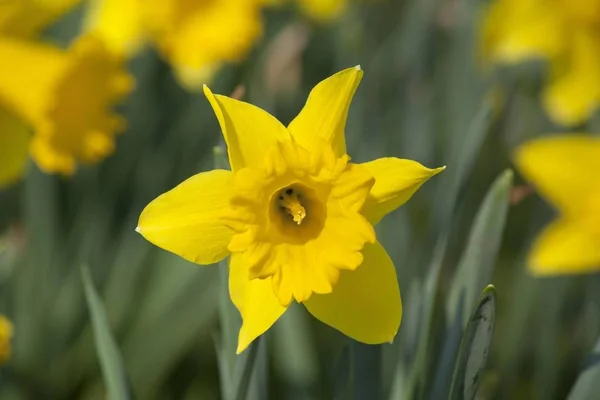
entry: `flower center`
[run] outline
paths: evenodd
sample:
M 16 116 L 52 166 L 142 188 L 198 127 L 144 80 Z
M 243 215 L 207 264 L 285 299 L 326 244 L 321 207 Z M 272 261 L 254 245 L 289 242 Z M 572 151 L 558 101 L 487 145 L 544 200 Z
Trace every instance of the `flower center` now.
M 295 223 L 298 225 L 300 225 L 306 216 L 306 211 L 301 202 L 301 195 L 295 190 L 291 186 L 285 189 L 280 191 L 278 200 L 278 204 L 282 211 L 290 215 Z
M 289 243 L 302 244 L 319 236 L 323 228 L 327 213 L 326 206 L 323 199 L 324 193 L 318 194 L 320 190 L 299 182 L 293 182 L 275 191 L 270 197 L 269 218 L 272 223 L 270 226 L 273 230 L 271 232 L 277 235 L 281 241 Z

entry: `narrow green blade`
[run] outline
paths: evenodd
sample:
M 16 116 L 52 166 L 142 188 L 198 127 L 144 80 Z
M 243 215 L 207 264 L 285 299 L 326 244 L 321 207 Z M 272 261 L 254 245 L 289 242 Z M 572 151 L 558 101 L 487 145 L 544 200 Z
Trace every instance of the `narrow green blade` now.
M 501 244 L 509 206 L 509 196 L 512 185 L 512 173 L 509 169 L 499 176 L 492 185 L 479 209 L 470 232 L 468 241 L 453 278 L 446 309 L 446 328 L 443 349 L 438 359 L 430 397 L 434 399 L 445 397 L 450 389 L 455 362 L 463 334 L 463 330 L 468 323 L 471 308 L 477 299 L 477 295 L 491 282 L 494 268 Z
M 393 387 L 405 386 L 404 398 L 412 399 L 422 396 L 428 383 L 427 378 L 429 367 L 430 355 L 429 350 L 434 337 L 432 330 L 435 308 L 435 300 L 437 293 L 440 275 L 447 247 L 451 233 L 451 228 L 454 211 L 460 190 L 464 184 L 471 170 L 491 125 L 493 121 L 493 104 L 488 97 L 484 102 L 474 117 L 458 151 L 453 155 L 448 172 L 450 174 L 441 190 L 446 200 L 438 210 L 439 215 L 435 218 L 441 222 L 441 231 L 437 239 L 427 274 L 420 291 L 422 296 L 421 305 L 421 315 L 418 328 L 420 339 L 417 345 L 413 363 L 408 369 L 410 372 L 408 377 L 399 378 L 398 383 L 393 383 Z
M 468 241 L 454 276 L 447 304 L 446 314 L 450 325 L 452 324 L 458 314 L 462 296 L 464 296 L 462 303 L 463 327 L 466 325 L 470 310 L 478 295 L 491 281 L 498 254 L 502 241 L 509 205 L 509 197 L 513 179 L 513 171 L 507 170 L 496 179 L 489 190 L 475 218 Z
M 88 267 L 84 265 L 81 269 L 83 285 L 86 299 L 91 318 L 96 348 L 102 372 L 107 388 L 108 394 L 107 398 L 111 400 L 124 400 L 132 398 L 130 391 L 127 377 L 120 352 L 110 330 L 108 319 L 102 302 L 93 284 Z
M 590 356 L 586 366 L 579 376 L 574 386 L 570 392 L 567 400 L 592 400 L 597 399 L 600 395 L 600 338 L 596 344 Z
M 484 289 L 479 298 L 477 304 L 470 317 L 462 339 L 455 366 L 449 400 L 470 400 L 474 399 L 477 393 L 486 364 L 493 335 L 495 319 L 496 305 L 496 291 L 493 285 L 489 285 Z

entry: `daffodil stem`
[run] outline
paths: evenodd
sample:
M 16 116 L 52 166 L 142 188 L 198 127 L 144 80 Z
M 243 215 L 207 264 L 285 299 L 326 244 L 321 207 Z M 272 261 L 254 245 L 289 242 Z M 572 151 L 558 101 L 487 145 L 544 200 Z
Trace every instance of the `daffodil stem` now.
M 355 341 L 351 341 L 351 359 L 352 365 L 351 378 L 352 380 L 351 385 L 352 389 L 350 398 L 353 400 L 368 399 L 381 399 L 381 347 L 376 345 L 367 345 Z
M 237 334 L 241 325 L 239 315 L 229 296 L 228 282 L 229 276 L 228 259 L 222 261 L 218 263 L 219 273 L 219 305 L 220 337 L 220 349 L 223 355 L 221 362 L 225 363 L 224 370 L 228 377 L 221 377 L 228 380 L 233 377 L 236 358 Z M 228 168 L 223 146 L 215 146 L 213 150 L 214 164 L 215 168 L 222 169 Z
M 224 360 L 226 364 L 225 368 L 229 375 L 232 376 L 235 364 L 237 340 L 237 333 L 240 327 L 239 318 L 237 311 L 233 305 L 229 297 L 228 284 L 228 278 L 229 274 L 227 260 L 219 262 L 219 317 L 221 336 L 220 344 L 224 355 Z

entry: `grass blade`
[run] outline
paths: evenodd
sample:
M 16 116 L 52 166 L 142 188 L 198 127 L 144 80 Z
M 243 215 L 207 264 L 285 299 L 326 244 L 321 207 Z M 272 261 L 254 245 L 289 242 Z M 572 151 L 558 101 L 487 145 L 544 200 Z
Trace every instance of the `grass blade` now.
M 435 306 L 435 300 L 439 282 L 439 278 L 448 243 L 453 215 L 459 193 L 471 170 L 493 120 L 493 104 L 488 97 L 484 102 L 474 117 L 458 151 L 453 155 L 449 170 L 450 175 L 442 186 L 440 192 L 446 199 L 439 211 L 440 215 L 435 219 L 441 222 L 441 232 L 437 239 L 428 271 L 423 284 L 422 292 L 422 312 L 419 324 L 420 340 L 417 346 L 415 357 L 408 376 L 401 386 L 406 386 L 405 398 L 418 398 L 423 394 L 427 379 L 430 357 L 429 351 L 432 339 L 432 329 Z
M 90 314 L 93 329 L 96 348 L 103 376 L 107 387 L 108 395 L 107 397 L 112 400 L 123 400 L 132 399 L 131 394 L 121 355 L 111 332 L 105 310 L 101 300 L 93 284 L 89 270 L 87 266 L 83 266 L 81 270 L 85 296 Z
M 596 398 L 600 392 L 600 339 L 599 339 L 589 358 L 588 362 L 582 373 L 579 376 L 567 399 L 568 400 L 591 400 Z
M 450 393 L 449 400 L 470 400 L 474 399 L 480 384 L 484 369 L 486 364 L 493 335 L 496 309 L 496 292 L 494 286 L 490 285 L 484 289 L 478 300 L 477 304 L 470 317 L 462 339 L 455 366 Z
M 463 254 L 454 275 L 446 310 L 449 323 L 454 321 L 459 311 L 460 300 L 464 292 L 463 311 L 463 321 L 462 326 L 464 327 L 468 321 L 469 309 L 476 299 L 478 295 L 492 279 L 493 269 L 496 263 L 503 236 L 509 205 L 509 197 L 513 179 L 513 171 L 507 170 L 496 179 L 489 190 L 476 216 Z
M 244 400 L 247 398 L 250 386 L 251 380 L 259 353 L 260 347 L 264 345 L 264 337 L 259 337 L 251 344 L 249 348 L 237 357 L 233 375 L 233 392 L 232 399 L 237 400 Z
M 450 388 L 455 360 L 460 344 L 463 330 L 469 321 L 470 309 L 475 302 L 478 294 L 491 282 L 493 271 L 502 240 L 509 206 L 509 196 L 512 183 L 512 171 L 505 171 L 491 186 L 475 218 L 466 247 L 456 270 L 451 287 L 446 309 L 446 333 L 442 353 L 438 361 L 430 398 L 436 399 L 445 397 Z

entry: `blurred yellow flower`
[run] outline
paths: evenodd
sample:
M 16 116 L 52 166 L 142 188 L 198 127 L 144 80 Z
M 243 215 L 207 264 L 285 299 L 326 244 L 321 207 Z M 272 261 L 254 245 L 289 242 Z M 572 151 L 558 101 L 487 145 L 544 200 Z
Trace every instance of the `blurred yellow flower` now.
M 546 275 L 583 273 L 600 270 L 600 180 L 597 175 L 600 170 L 600 138 L 581 135 L 569 135 L 537 139 L 524 144 L 515 151 L 515 164 L 519 170 L 560 213 L 558 219 L 551 223 L 539 236 L 534 244 L 529 257 L 529 266 L 535 274 Z
M 293 300 L 304 304 L 314 316 L 356 340 L 367 343 L 384 343 L 392 340 L 399 327 L 402 311 L 400 295 L 393 263 L 375 236 L 374 225 L 388 213 L 405 203 L 424 182 L 445 168 L 429 169 L 414 161 L 394 158 L 384 158 L 361 164 L 350 163 L 346 150 L 344 130 L 349 106 L 363 74 L 360 67 L 344 70 L 321 82 L 311 92 L 304 108 L 287 128 L 271 115 L 252 105 L 213 93 L 205 86 L 205 93 L 218 119 L 226 141 L 232 171 L 216 170 L 197 174 L 151 202 L 141 214 L 137 230 L 149 241 L 186 259 L 199 264 L 213 264 L 230 254 L 230 297 L 242 315 L 243 325 L 239 333 L 238 354 L 269 328 L 284 312 Z
M 0 35 L 6 36 L 27 38 L 34 37 L 40 34 L 43 29 L 55 21 L 62 15 L 78 4 L 82 0 L 2 0 L 0 3 Z
M 7 186 L 15 182 L 23 175 L 26 165 L 29 153 L 30 135 L 29 129 L 16 117 L 0 107 L 0 188 Z
M 77 162 L 89 164 L 101 160 L 113 151 L 115 134 L 123 129 L 124 123 L 121 118 L 113 114 L 109 108 L 131 90 L 133 81 L 123 68 L 120 58 L 107 51 L 101 41 L 91 36 L 83 36 L 76 40 L 67 51 L 52 46 L 16 39 L 0 37 L 0 59 L 7 61 L 0 64 L 0 103 L 31 125 L 34 131 L 31 146 L 31 155 L 43 171 L 73 174 Z
M 28 38 L 36 38 L 42 30 L 80 2 L 80 0 L 5 0 L 0 2 L 0 37 Z M 3 107 L 0 100 L 0 188 L 14 183 L 24 172 L 28 157 L 29 151 L 30 132 L 26 124 Z
M 543 104 L 551 118 L 556 122 L 565 125 L 580 124 L 590 117 L 597 108 L 600 100 L 600 0 L 495 0 L 488 9 L 484 22 L 482 37 L 482 54 L 486 61 L 497 63 L 518 63 L 528 59 L 546 59 L 550 65 L 548 81 L 542 95 Z
M 225 63 L 238 62 L 244 59 L 262 33 L 262 22 L 261 11 L 265 0 L 96 0 L 88 17 L 88 28 L 106 40 L 111 49 L 119 53 L 131 54 L 141 47 L 145 42 L 150 41 L 156 46 L 160 53 L 174 68 L 177 77 L 187 88 L 198 89 Z
M 0 365 L 4 364 L 10 359 L 11 353 L 11 340 L 13 336 L 13 326 L 11 322 L 4 316 L 0 314 Z
M 296 0 L 301 10 L 311 18 L 317 21 L 326 22 L 330 21 L 340 16 L 346 9 L 348 5 L 348 0 Z

